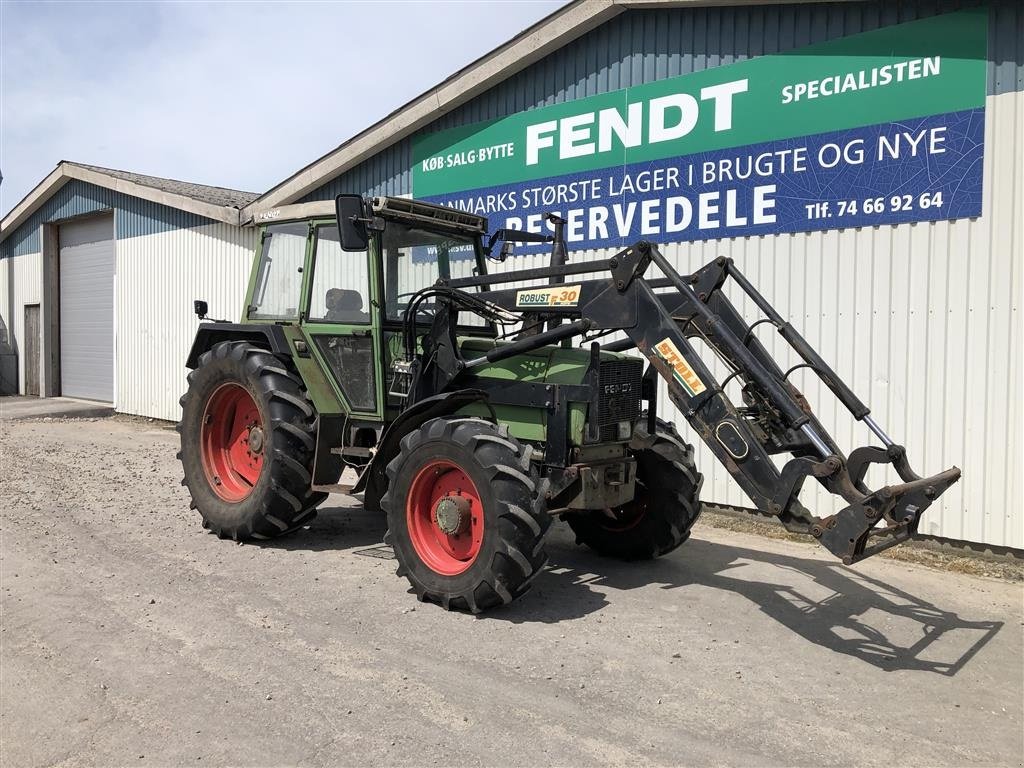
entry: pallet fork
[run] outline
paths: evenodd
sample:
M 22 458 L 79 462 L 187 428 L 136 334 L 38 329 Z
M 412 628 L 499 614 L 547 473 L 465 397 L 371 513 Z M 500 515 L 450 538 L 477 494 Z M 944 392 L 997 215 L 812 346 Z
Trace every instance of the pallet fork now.
M 645 392 L 648 402 L 649 432 L 654 432 L 656 401 L 655 373 L 665 381 L 671 400 L 763 514 L 777 516 L 788 530 L 811 535 L 848 565 L 907 540 L 916 533 L 921 516 L 961 475 L 957 467 L 923 478 L 912 470 L 904 447 L 893 442 L 846 383 L 748 281 L 731 259 L 720 257 L 689 276 L 680 275 L 653 244 L 639 240 L 604 263 L 610 277 L 566 286 L 565 277 L 600 271 L 601 263 L 557 263 L 549 267 L 441 281 L 429 291 L 451 310 L 436 315 L 431 335 L 436 352 L 431 390 L 440 391 L 438 376 L 452 380 L 464 371 L 578 336 L 596 337 L 623 330 L 629 339 L 602 347 L 622 351 L 634 347 L 649 361 Z M 458 311 L 523 312 L 522 289 L 494 289 L 495 285 L 544 279 L 565 292 L 542 311 L 549 329 L 493 348 L 477 359 L 463 359 L 454 336 Z M 787 378 L 800 367 L 812 369 L 858 421 L 862 421 L 884 446 L 861 446 L 845 455 L 815 416 L 806 400 Z M 814 516 L 797 499 L 806 478 L 813 477 L 831 493 L 842 497 L 849 506 L 826 518 Z M 760 324 L 772 324 L 804 362 L 784 372 L 753 333 Z M 764 315 L 749 325 L 721 289 L 732 278 Z M 690 341 L 700 337 L 727 363 L 732 373 L 719 384 Z M 904 482 L 871 490 L 863 482 L 870 464 L 891 464 Z M 734 405 L 723 389 L 734 377 L 743 382 L 743 406 Z M 787 452 L 793 457 L 779 470 L 770 456 Z M 647 280 L 645 273 L 653 263 L 666 277 Z

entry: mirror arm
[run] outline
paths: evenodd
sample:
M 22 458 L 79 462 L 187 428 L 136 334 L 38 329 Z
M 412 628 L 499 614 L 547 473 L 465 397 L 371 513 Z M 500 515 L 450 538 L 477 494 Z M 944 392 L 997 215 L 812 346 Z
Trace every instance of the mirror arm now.
M 484 249 L 484 255 L 490 258 L 493 251 L 494 246 L 498 240 L 504 240 L 506 244 L 518 242 L 521 243 L 550 243 L 555 239 L 551 236 L 522 230 L 503 228 L 495 231 L 488 240 L 487 245 Z
M 381 216 L 363 217 L 354 216 L 349 219 L 355 223 L 360 223 L 369 231 L 382 232 L 385 228 L 385 221 Z

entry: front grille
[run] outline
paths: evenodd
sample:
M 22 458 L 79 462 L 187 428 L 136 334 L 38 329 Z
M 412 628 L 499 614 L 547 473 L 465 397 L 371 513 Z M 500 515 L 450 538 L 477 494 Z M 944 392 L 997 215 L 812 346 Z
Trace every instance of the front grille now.
M 644 364 L 638 358 L 625 360 L 606 360 L 601 362 L 599 369 L 597 415 L 597 424 L 600 428 L 600 441 L 612 441 L 617 439 L 617 424 L 622 421 L 634 421 L 641 413 L 641 383 Z

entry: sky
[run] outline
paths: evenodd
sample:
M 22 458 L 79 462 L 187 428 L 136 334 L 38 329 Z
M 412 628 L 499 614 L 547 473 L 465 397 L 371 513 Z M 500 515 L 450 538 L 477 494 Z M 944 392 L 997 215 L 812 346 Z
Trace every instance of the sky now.
M 513 0 L 377 2 L 15 2 L 0 0 L 0 208 L 6 215 L 61 159 L 261 193 L 560 7 L 566 0 Z

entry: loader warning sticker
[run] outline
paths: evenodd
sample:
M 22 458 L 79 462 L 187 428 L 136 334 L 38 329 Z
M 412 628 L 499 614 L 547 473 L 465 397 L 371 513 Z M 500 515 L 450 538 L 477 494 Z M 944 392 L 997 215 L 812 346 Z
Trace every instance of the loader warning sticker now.
M 704 384 L 684 358 L 682 354 L 670 339 L 667 338 L 655 345 L 654 349 L 658 356 L 672 368 L 674 377 L 691 396 L 696 396 L 707 390 Z
M 581 285 L 570 285 L 568 286 L 558 286 L 550 288 L 538 288 L 518 291 L 516 295 L 516 306 L 526 308 L 568 306 L 576 306 L 579 301 Z

